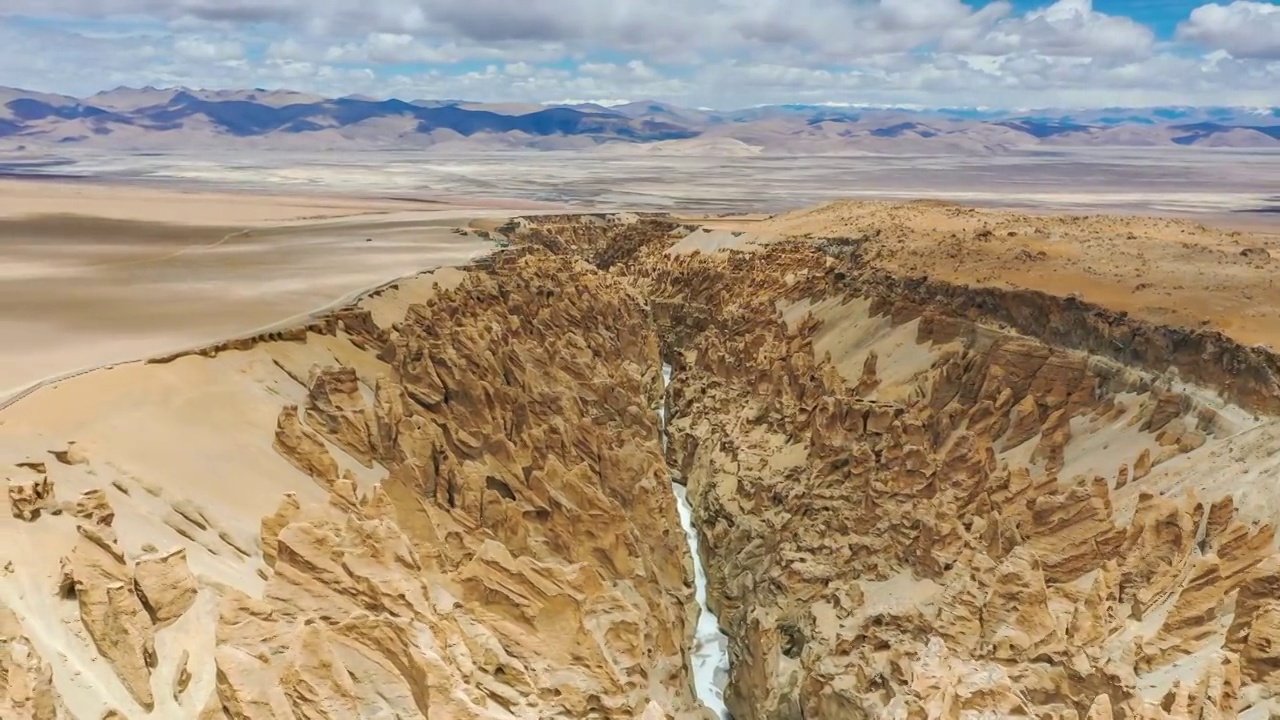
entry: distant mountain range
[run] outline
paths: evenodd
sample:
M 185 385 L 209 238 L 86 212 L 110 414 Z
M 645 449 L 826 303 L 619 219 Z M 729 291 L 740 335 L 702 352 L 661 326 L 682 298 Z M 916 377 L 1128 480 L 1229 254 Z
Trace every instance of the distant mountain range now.
M 1280 148 L 1280 108 L 1176 107 L 1016 111 L 952 108 L 931 109 L 820 105 L 775 105 L 728 111 L 692 109 L 648 101 L 608 107 L 592 104 L 561 105 L 501 104 L 446 100 L 385 100 L 360 96 L 326 98 L 287 91 L 208 91 L 179 88 L 120 88 L 81 98 L 0 87 L 0 150 L 64 145 L 127 151 L 152 151 L 246 147 L 294 150 L 355 149 L 599 149 L 611 152 L 732 153 L 994 153 L 1041 146 L 1174 146 L 1250 148 Z

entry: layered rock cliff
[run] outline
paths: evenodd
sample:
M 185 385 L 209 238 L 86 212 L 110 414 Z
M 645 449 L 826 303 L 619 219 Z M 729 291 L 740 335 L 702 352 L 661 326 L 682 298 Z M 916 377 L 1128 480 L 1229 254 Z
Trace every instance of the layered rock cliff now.
M 96 704 L 124 718 L 529 718 L 702 718 L 687 663 L 694 618 L 692 567 L 661 450 L 655 408 L 662 386 L 658 337 L 643 300 L 627 283 L 573 259 L 543 252 L 476 269 L 461 283 L 403 311 L 399 322 L 378 326 L 369 310 L 347 308 L 296 337 L 225 344 L 166 364 L 231 359 L 241 352 L 274 352 L 275 384 L 297 400 L 280 405 L 271 447 L 328 499 L 317 504 L 307 487 L 283 496 L 251 544 L 222 528 L 215 513 L 178 499 L 164 513 L 170 546 L 132 553 L 115 538 L 113 506 L 170 496 L 163 488 L 124 480 L 61 505 L 47 467 L 17 468 L 9 492 L 14 522 L 57 533 L 71 514 L 80 537 L 62 561 L 61 579 L 38 600 L 84 633 L 68 645 L 105 671 Z M 41 630 L 31 609 L 26 628 L 11 615 L 0 615 L 0 705 L 11 718 L 71 718 L 33 637 Z M 188 613 L 200 613 L 211 629 L 197 656 L 171 648 Z M 320 346 L 335 342 L 349 361 L 300 365 L 289 345 Z M 219 573 L 193 575 L 186 564 L 186 548 L 217 554 Z M 103 458 L 90 458 L 86 467 L 111 471 Z M 77 707 L 96 706 L 77 693 Z
M 425 717 L 638 717 L 652 700 L 684 714 L 694 709 L 684 652 L 691 630 L 689 564 L 657 442 L 656 422 L 648 406 L 660 383 L 656 339 L 639 298 L 617 279 L 586 272 L 569 258 L 535 256 L 513 261 L 410 310 L 402 323 L 366 339 L 394 372 L 363 387 L 355 368 L 318 369 L 310 375 L 305 408 L 283 408 L 275 448 L 334 494 L 328 520 L 307 520 L 309 512 L 288 501 L 263 526 L 264 551 L 275 572 L 265 595 L 283 621 L 292 623 L 302 607 L 323 618 L 328 607 L 381 608 L 373 627 L 328 629 L 367 638 L 399 633 L 398 654 L 386 655 L 385 638 L 369 655 L 396 665 L 425 629 L 446 654 L 418 660 L 401 685 L 423 693 L 416 710 Z M 360 499 L 351 480 L 340 477 L 326 447 L 332 445 L 366 465 L 380 464 L 389 474 L 373 494 Z M 385 568 L 341 581 L 315 576 L 313 568 L 349 564 L 343 557 L 385 556 Z M 348 549 L 325 538 L 369 539 Z M 296 577 L 294 587 L 275 584 Z M 567 290 L 563 278 L 578 280 Z
M 1243 459 L 1236 437 L 1269 434 L 1273 454 L 1274 428 L 1214 393 L 1259 412 L 1275 407 L 1275 356 L 1210 333 L 1146 326 L 1070 300 L 906 281 L 860 263 L 856 242 L 792 241 L 746 252 L 681 255 L 666 251 L 679 228 L 662 221 L 584 224 L 565 233 L 562 219 L 533 219 L 512 234 L 544 246 L 547 233 L 575 240 L 563 249 L 594 259 L 615 235 L 625 239 L 629 260 L 614 267 L 648 294 L 673 365 L 669 463 L 689 487 L 710 575 L 712 604 L 731 640 L 730 710 L 736 720 L 899 717 L 1158 718 L 1235 717 L 1240 710 L 1265 713 L 1276 687 L 1269 665 L 1270 618 L 1260 604 L 1276 568 L 1273 518 L 1263 511 L 1242 515 L 1231 497 L 1256 481 L 1225 453 Z M 1159 369 L 1170 366 L 1200 385 L 1185 385 Z M 646 227 L 651 240 L 636 251 L 638 227 Z
M 1011 718 L 1265 718 L 1280 687 L 1280 560 L 1275 551 L 1273 484 L 1280 471 L 1273 355 L 1209 332 L 1160 327 L 1066 299 L 901 278 L 868 260 L 861 240 L 780 239 L 692 254 L 700 230 L 663 216 L 605 215 L 520 218 L 499 231 L 513 247 L 436 287 L 422 279 L 393 285 L 299 329 L 228 342 L 144 366 L 130 400 L 153 384 L 175 394 L 194 378 L 235 396 L 226 407 L 159 418 L 214 440 L 145 457 L 94 438 L 5 465 L 10 511 L 0 521 L 13 549 L 0 549 L 0 716 L 19 718 L 247 718 L 708 719 L 694 692 L 689 663 L 696 613 L 692 566 L 669 481 L 686 484 L 708 574 L 710 603 L 730 641 L 729 710 L 735 720 Z M 221 495 L 185 483 L 192 462 L 222 462 L 217 452 L 252 454 L 263 472 Z M 243 524 L 237 496 L 258 483 L 271 489 L 268 505 Z M 654 407 L 665 402 L 669 440 L 664 454 Z M 662 363 L 674 369 L 664 396 Z

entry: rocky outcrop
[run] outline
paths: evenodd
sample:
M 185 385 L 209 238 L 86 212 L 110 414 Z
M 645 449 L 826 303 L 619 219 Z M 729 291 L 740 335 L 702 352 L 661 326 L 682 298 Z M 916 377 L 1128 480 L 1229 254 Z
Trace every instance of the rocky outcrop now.
M 271 331 L 243 337 L 231 339 L 200 348 L 182 351 L 158 357 L 147 359 L 148 364 L 166 364 L 185 357 L 196 356 L 211 358 L 225 352 L 248 350 L 258 345 L 269 342 L 305 342 L 309 333 L 332 335 L 337 325 L 332 319 L 324 318 L 307 325 Z
M 278 453 L 302 472 L 314 479 L 326 488 L 333 486 L 339 480 L 339 468 L 320 435 L 302 422 L 297 405 L 285 405 L 279 416 L 273 446 Z
M 377 513 L 387 507 L 376 500 L 347 515 L 331 506 L 299 508 L 275 539 L 278 558 L 263 601 L 233 590 L 221 598 L 217 636 L 217 703 L 228 717 L 387 717 L 426 718 L 445 711 L 450 701 L 447 691 L 431 704 L 431 675 L 446 663 L 445 642 L 428 623 L 436 620 L 424 579 L 415 575 L 421 566 L 394 524 Z
M 170 623 L 185 614 L 195 602 L 198 592 L 197 584 L 187 565 L 185 548 L 175 548 L 165 553 L 147 555 L 137 559 L 134 568 L 134 581 L 138 596 L 154 622 L 158 625 Z
M 8 497 L 11 515 L 15 518 L 30 522 L 38 519 L 44 511 L 51 508 L 55 504 L 54 483 L 44 474 L 36 478 L 16 478 L 8 480 Z
M 209 356 L 278 341 L 324 346 L 277 348 L 281 402 L 272 448 L 305 477 L 259 525 L 257 545 L 218 521 L 218 507 L 171 499 L 160 521 L 191 544 L 135 554 L 115 539 L 115 513 L 100 489 L 58 506 L 40 468 L 28 467 L 11 506 L 27 521 L 58 508 L 79 536 L 62 563 L 60 599 L 137 706 L 148 713 L 223 720 L 256 718 L 707 719 L 693 692 L 689 659 L 695 616 L 691 561 L 669 484 L 686 484 L 706 558 L 710 602 L 729 638 L 731 676 L 726 701 L 736 720 L 999 717 L 1049 719 L 1228 718 L 1280 695 L 1280 556 L 1254 496 L 1231 497 L 1225 480 L 1169 474 L 1211 451 L 1231 459 L 1239 419 L 1176 382 L 1141 369 L 1163 364 L 1262 411 L 1273 394 L 1268 357 L 1198 333 L 1151 327 L 1071 300 L 948 286 L 861 266 L 860 242 L 784 241 L 743 252 L 668 254 L 669 244 L 689 230 L 668 218 L 552 216 L 524 219 L 501 230 L 516 247 L 475 267 L 458 286 L 433 292 L 388 328 L 362 307 L 343 308 L 302 329 L 200 350 Z M 0 715 L 61 718 L 48 666 L 0 613 Z M 206 620 L 214 625 L 208 646 L 178 648 L 169 635 Z M 664 455 L 653 407 L 664 402 L 670 431 Z M 673 385 L 661 396 L 662 362 L 674 367 Z
M 1062 297 L 1033 290 L 966 286 L 928 278 L 906 278 L 874 269 L 831 269 L 832 277 L 846 293 L 874 297 L 877 311 L 893 312 L 897 318 L 908 320 L 912 314 L 935 311 L 947 316 L 1000 325 L 1057 346 L 1089 353 L 1162 374 L 1171 367 L 1185 379 L 1213 389 L 1250 410 L 1272 414 L 1280 413 L 1280 357 L 1264 347 L 1249 347 L 1216 330 L 1160 326 L 1072 297 Z
M 194 578 L 186 567 L 185 552 L 181 547 L 163 555 L 145 556 L 130 564 L 112 526 L 116 515 L 102 490 L 94 489 L 84 492 L 71 507 L 71 515 L 84 521 L 75 526 L 78 536 L 70 553 L 60 559 L 61 573 L 56 595 L 63 601 L 76 602 L 78 620 L 87 639 L 139 707 L 150 712 L 157 707 L 152 685 L 152 673 L 157 665 L 156 630 L 182 616 L 193 605 L 198 589 Z M 13 717 L 33 717 L 41 720 L 65 717 L 51 683 L 51 671 L 29 645 L 7 611 L 0 608 L 0 710 L 3 706 L 6 677 Z M 4 672 L 4 649 L 13 650 L 15 667 Z
M 606 685 L 609 665 L 595 666 L 589 660 L 597 643 L 622 641 L 643 616 L 617 617 L 596 634 L 588 630 L 592 608 L 601 605 L 626 613 L 627 601 L 596 581 L 593 572 L 581 567 L 558 567 L 514 556 L 492 539 L 454 576 L 442 576 L 435 557 L 418 555 L 413 539 L 397 526 L 395 501 L 379 488 L 353 508 L 284 504 L 276 543 L 278 560 L 262 601 L 234 592 L 221 599 L 218 635 L 218 700 L 229 717 L 252 717 L 265 711 L 275 717 L 309 717 L 319 709 L 323 717 L 481 718 L 500 717 L 638 717 L 647 702 L 614 707 L 603 698 L 627 699 L 626 685 Z M 508 622 L 494 623 L 489 613 L 498 613 Z
M 694 612 L 691 565 L 660 447 L 653 407 L 661 387 L 658 342 L 643 299 L 626 284 L 573 259 L 532 253 L 495 266 L 409 310 L 403 322 L 380 333 L 363 326 L 362 342 L 391 372 L 372 378 L 355 367 L 318 366 L 306 380 L 304 402 L 282 407 L 272 444 L 277 453 L 325 490 L 329 501 L 317 504 L 290 495 L 260 524 L 263 587 L 260 594 L 194 578 L 182 549 L 131 556 L 115 540 L 111 507 L 100 492 L 84 493 L 71 512 L 82 522 L 80 542 L 64 560 L 60 596 L 78 604 L 88 639 L 143 711 L 161 712 L 172 695 L 207 718 L 582 718 L 701 718 L 688 663 Z M 216 606 L 217 629 L 210 653 L 214 688 L 212 697 L 188 697 L 204 684 L 180 657 L 159 656 L 176 625 Z M 176 499 L 164 522 L 183 529 L 193 545 L 220 528 L 213 513 Z M 385 479 L 371 487 L 341 468 L 353 460 Z M 252 546 L 221 562 L 256 562 Z
M 87 521 L 93 525 L 110 526 L 114 523 L 115 514 L 107 499 L 106 492 L 98 487 L 84 492 L 75 502 L 70 513 L 75 517 Z
M 1153 328 L 1067 300 L 897 278 L 857 267 L 802 242 L 783 242 L 747 253 L 667 257 L 656 227 L 654 241 L 611 272 L 628 277 L 651 296 L 675 375 L 670 401 L 670 461 L 688 484 L 709 561 L 711 602 L 730 638 L 732 673 L 727 702 L 735 718 L 1024 717 L 1229 717 L 1238 710 L 1243 667 L 1268 679 L 1267 634 L 1272 610 L 1262 602 L 1244 606 L 1261 641 L 1252 649 L 1242 627 L 1225 646 L 1220 633 L 1239 589 L 1271 554 L 1272 527 L 1241 523 L 1230 504 L 1205 504 L 1189 493 L 1167 498 L 1141 490 L 1160 464 L 1204 446 L 1217 421 L 1192 397 L 1139 369 L 1169 366 L 1254 408 L 1265 410 L 1277 395 L 1267 356 L 1208 334 Z M 823 322 L 781 312 L 787 307 L 860 297 L 891 327 L 914 323 L 921 352 L 935 352 L 931 362 L 897 388 L 884 387 L 885 358 L 872 348 L 845 371 L 813 350 Z M 1063 476 L 1090 435 L 1106 427 L 1130 427 L 1150 438 L 1100 475 Z M 1138 688 L 1176 667 L 1193 681 L 1168 687 L 1165 699 L 1149 703 Z M 904 399 L 893 404 L 866 399 L 870 393 Z M 695 308 L 685 324 L 679 308 Z
M 151 673 L 157 662 L 154 640 L 155 632 L 152 622 L 136 590 L 130 569 L 122 561 L 123 554 L 114 543 L 114 537 L 105 538 L 106 532 L 92 535 L 83 535 L 70 554 L 63 561 L 62 595 L 73 596 L 78 604 L 80 620 L 94 645 L 138 704 L 149 711 L 156 706 L 151 684 Z
M 16 720 L 70 720 L 55 685 L 51 666 L 37 651 L 34 645 L 24 633 L 18 617 L 9 609 L 0 605 L 0 717 Z
M 1210 644 L 1244 567 L 1254 567 L 1271 553 L 1269 526 L 1234 535 L 1230 550 L 1198 546 L 1197 529 L 1205 511 L 1192 496 L 1180 504 L 1145 495 L 1132 515 L 1120 513 L 1108 479 L 1056 477 L 1071 451 L 1074 424 L 1115 413 L 1114 392 L 1142 390 L 1085 358 L 1017 338 L 982 342 L 963 325 L 926 315 L 919 324 L 921 339 L 940 345 L 970 338 L 962 350 L 941 356 L 916 382 L 909 405 L 891 408 L 859 399 L 863 378 L 844 379 L 816 358 L 810 342 L 816 326 L 806 320 L 789 327 L 766 305 L 746 303 L 700 334 L 687 351 L 673 390 L 673 446 L 691 490 L 700 527 L 711 550 L 711 589 L 721 619 L 730 629 L 733 676 L 728 703 L 735 718 L 944 717 L 983 712 L 1002 717 L 1141 716 L 1146 706 L 1136 690 L 1137 679 Z M 1199 688 L 1182 688 L 1176 702 L 1234 712 L 1234 696 L 1223 698 L 1211 663 Z M 1149 399 L 1145 430 L 1167 429 L 1190 406 L 1184 397 L 1156 393 Z M 943 589 L 898 609 L 882 609 L 894 584 L 926 580 Z M 1169 610 L 1157 634 L 1144 640 L 1138 625 L 1156 610 Z M 997 447 L 1011 452 L 1034 440 L 1025 468 L 1001 460 Z M 772 628 L 798 627 L 790 661 Z M 1137 480 L 1151 470 L 1148 454 L 1135 460 Z M 1255 624 L 1263 632 L 1271 616 L 1262 607 Z M 1223 572 L 1222 553 L 1231 552 L 1233 571 Z M 1225 506 L 1213 526 L 1231 526 Z M 745 272 L 744 288 L 760 280 Z
M 83 465 L 87 463 L 88 459 L 75 442 L 69 442 L 66 448 L 61 450 L 52 450 L 48 452 L 60 463 L 67 465 Z
M 372 415 L 361 393 L 355 370 L 351 368 L 314 368 L 310 377 L 306 416 L 308 423 L 329 440 L 365 465 L 371 467 L 373 462 L 375 438 L 370 434 L 373 423 Z
M 327 505 L 307 505 L 289 495 L 261 527 L 262 556 L 271 569 L 262 598 L 227 591 L 219 602 L 216 711 L 231 717 L 322 717 L 579 718 L 698 717 L 685 653 L 693 630 L 690 564 L 661 455 L 652 405 L 660 383 L 657 340 L 643 302 L 627 285 L 578 262 L 534 252 L 495 266 L 409 310 L 404 321 L 382 334 L 365 327 L 362 341 L 394 370 L 393 377 L 363 378 L 353 367 L 316 368 L 309 379 L 306 412 L 283 408 L 275 439 L 275 450 L 330 491 Z M 387 480 L 365 493 L 339 471 L 331 446 L 359 461 L 386 469 Z

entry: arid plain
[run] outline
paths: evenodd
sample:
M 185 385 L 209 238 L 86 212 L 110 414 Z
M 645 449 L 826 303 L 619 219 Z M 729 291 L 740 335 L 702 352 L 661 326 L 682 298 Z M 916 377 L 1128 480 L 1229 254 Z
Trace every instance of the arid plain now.
M 691 212 L 774 213 L 838 199 L 908 199 L 927 197 L 993 207 L 1015 207 L 1044 211 L 1239 214 L 1276 209 L 1280 201 L 1280 151 L 1263 149 L 1147 148 L 1061 148 L 985 154 L 806 155 L 769 153 L 747 155 L 669 151 L 650 145 L 603 145 L 593 150 L 454 152 L 419 153 L 402 151 L 318 152 L 208 150 L 128 154 L 72 147 L 17 153 L 0 152 L 0 172 L 41 173 L 132 182 L 143 181 L 204 187 L 279 192 L 305 191 L 436 200 L 517 199 L 599 210 L 667 210 Z
M 529 152 L 432 157 L 427 163 L 399 152 L 359 152 L 336 163 L 312 154 L 230 152 L 209 157 L 167 153 L 130 156 L 77 151 L 0 162 L 19 178 L 0 181 L 0 251 L 5 259 L 0 324 L 23 341 L 0 357 L 0 398 L 11 396 L 37 380 L 98 365 L 143 357 L 294 320 L 413 270 L 457 264 L 493 247 L 479 237 L 450 232 L 474 219 L 550 210 L 669 211 L 691 218 L 719 215 L 754 217 L 838 199 L 900 201 L 924 198 L 1032 213 L 1104 213 L 1193 219 L 1230 232 L 1254 232 L 1270 239 L 1280 224 L 1280 154 L 1261 151 L 1086 149 L 997 158 L 780 156 L 756 158 L 675 155 L 651 157 Z M 1087 221 L 1080 229 L 1037 233 L 1031 219 L 968 219 L 866 207 L 825 225 L 806 225 L 803 231 L 827 234 L 871 229 L 896 233 L 919 251 L 961 260 L 954 272 L 943 262 L 941 272 L 1009 283 L 1032 278 L 1065 294 L 1092 288 L 1112 302 L 1175 314 L 1162 300 L 1183 285 L 1173 276 L 1154 281 L 1147 274 L 1182 273 L 1189 252 L 1206 251 L 1204 238 L 1179 225 L 1135 235 L 1127 222 Z M 1258 288 L 1235 288 L 1229 268 L 1194 284 L 1225 290 L 1223 324 L 1241 324 L 1230 312 L 1270 318 L 1269 304 L 1256 302 Z M 965 235 L 995 222 L 997 232 L 1025 240 L 1007 260 L 985 257 L 991 246 L 966 242 Z M 1073 260 L 1061 272 L 1054 265 L 1064 253 Z M 1117 293 L 1091 275 L 1110 275 Z M 921 258 L 914 269 L 926 271 L 935 261 Z M 1202 314 L 1216 308 L 1193 303 Z
M 372 153 L 340 166 L 310 158 L 196 164 L 185 158 L 79 159 L 58 171 L 93 178 L 0 180 L 0 454 L 12 511 L 0 517 L 0 606 L 0 715 L 44 720 L 318 718 L 735 718 L 1264 718 L 1280 710 L 1280 560 L 1273 531 L 1280 518 L 1280 360 L 1280 215 L 1273 212 L 1278 165 L 1264 155 L 1142 155 L 983 163 L 818 159 L 615 158 L 528 154 L 415 166 Z M 721 659 L 700 666 L 721 630 Z

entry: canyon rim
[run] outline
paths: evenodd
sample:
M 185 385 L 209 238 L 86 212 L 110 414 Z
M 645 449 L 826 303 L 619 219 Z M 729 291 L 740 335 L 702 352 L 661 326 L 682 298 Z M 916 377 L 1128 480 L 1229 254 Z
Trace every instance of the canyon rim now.
M 1277 617 L 1274 480 L 1280 469 L 1280 362 L 1268 347 L 1275 238 L 1175 220 L 1027 215 L 934 203 L 842 203 L 770 217 L 695 219 L 658 214 L 536 214 L 471 222 L 450 235 L 487 246 L 474 260 L 387 283 L 294 324 L 58 380 L 5 404 L 0 456 L 8 482 L 0 583 L 0 714 L 7 718 L 504 718 L 812 720 L 816 718 L 1263 718 L 1274 710 Z M 1133 270 L 1160 260 L 1168 295 L 1161 304 L 1134 300 Z M 1229 305 L 1242 292 L 1263 308 L 1251 316 Z M 1163 272 L 1198 279 L 1180 290 Z

